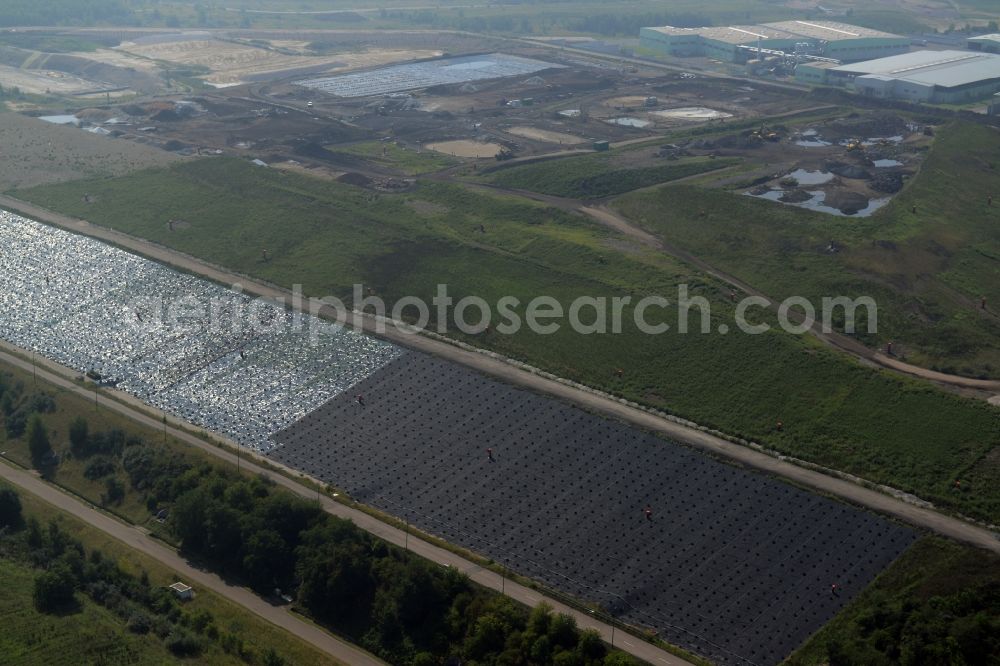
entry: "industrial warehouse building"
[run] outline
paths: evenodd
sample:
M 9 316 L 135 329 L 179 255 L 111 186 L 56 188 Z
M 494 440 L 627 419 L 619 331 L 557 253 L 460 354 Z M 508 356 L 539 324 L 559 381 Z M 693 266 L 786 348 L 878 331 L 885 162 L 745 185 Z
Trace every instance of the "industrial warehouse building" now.
M 710 57 L 729 62 L 740 63 L 755 57 L 755 49 L 812 55 L 847 62 L 852 62 L 904 53 L 909 50 L 909 39 L 880 31 L 829 21 L 803 21 L 794 20 L 766 24 L 724 27 L 680 28 L 670 26 L 641 28 L 640 35 L 642 46 L 667 55 L 683 57 L 692 56 Z
M 970 38 L 967 41 L 967 47 L 971 50 L 992 53 L 1000 53 L 1000 34 L 995 33 L 993 34 L 988 34 Z
M 872 97 L 944 104 L 959 104 L 987 98 L 1000 91 L 1000 55 L 980 52 L 947 50 L 943 51 L 921 51 L 846 65 L 837 66 L 830 63 L 799 63 L 796 68 L 796 78 L 803 82 L 822 85 L 837 85 L 851 87 L 859 94 Z

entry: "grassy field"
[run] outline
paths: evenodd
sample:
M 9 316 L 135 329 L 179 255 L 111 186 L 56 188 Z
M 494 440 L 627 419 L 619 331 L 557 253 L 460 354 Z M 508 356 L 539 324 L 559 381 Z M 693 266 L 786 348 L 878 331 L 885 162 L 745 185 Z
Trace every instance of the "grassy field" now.
M 0 573 L 5 583 L 0 590 L 0 615 L 4 628 L 0 635 L 0 654 L 5 665 L 37 665 L 56 666 L 86 664 L 174 664 L 177 660 L 154 634 L 140 635 L 130 632 L 120 618 L 82 594 L 77 595 L 80 604 L 78 613 L 47 615 L 35 610 L 32 600 L 33 581 L 37 571 L 20 562 L 0 557 Z M 211 614 L 220 632 L 234 635 L 254 655 L 249 661 L 227 653 L 215 642 L 206 642 L 201 656 L 184 658 L 184 663 L 233 665 L 260 662 L 261 656 L 271 648 L 290 665 L 307 666 L 338 663 L 295 637 L 207 590 L 198 590 L 196 597 L 185 605 L 185 610 L 194 613 L 204 611 Z M 153 585 L 166 586 L 178 580 L 177 574 L 157 562 L 27 493 L 20 492 L 25 518 L 35 517 L 44 525 L 52 519 L 66 532 L 82 542 L 88 551 L 96 549 L 135 576 L 145 571 Z
M 871 295 L 880 305 L 878 334 L 864 341 L 875 347 L 894 340 L 894 348 L 910 362 L 963 375 L 996 377 L 1000 369 L 1000 214 L 1000 198 L 990 207 L 987 196 L 996 195 L 996 155 L 1000 147 L 1000 133 L 978 125 L 955 124 L 941 131 L 918 176 L 887 207 L 869 218 L 838 218 L 721 191 L 671 186 L 624 196 L 615 205 L 618 211 L 658 235 L 778 298 L 799 294 L 814 300 L 827 295 Z M 980 311 L 980 300 L 985 295 L 989 310 Z M 838 251 L 826 251 L 833 242 Z
M 123 622 L 110 611 L 87 599 L 82 600 L 79 612 L 69 615 L 58 616 L 41 613 L 34 608 L 32 600 L 33 581 L 38 572 L 27 565 L 0 558 L 0 574 L 5 582 L 0 593 L 0 620 L 5 628 L 0 637 L 0 650 L 5 664 L 14 665 L 44 664 L 51 665 L 89 663 L 120 664 L 161 664 L 170 661 L 171 654 L 155 636 L 138 636 L 127 631 Z M 239 663 L 228 659 L 229 663 Z
M 461 162 L 457 159 L 429 150 L 418 150 L 401 146 L 391 142 L 368 141 L 342 146 L 327 146 L 328 150 L 335 152 L 346 153 L 364 158 L 366 161 L 398 171 L 406 175 L 417 175 L 441 170 Z
M 438 283 L 446 283 L 455 299 L 475 294 L 494 304 L 502 295 L 515 295 L 524 304 L 541 293 L 567 303 L 579 295 L 605 296 L 661 294 L 676 302 L 678 284 L 689 284 L 690 294 L 705 296 L 712 305 L 711 330 L 732 319 L 729 290 L 663 255 L 629 243 L 584 218 L 513 197 L 489 196 L 451 185 L 424 184 L 404 195 L 372 195 L 369 191 L 292 174 L 259 169 L 235 161 L 205 160 L 117 179 L 92 180 L 25 191 L 18 195 L 53 209 L 134 234 L 281 285 L 302 284 L 305 294 L 348 297 L 353 283 L 367 284 L 391 303 L 406 294 L 430 298 Z M 1000 518 L 1000 486 L 975 471 L 1000 439 L 1000 410 L 861 366 L 805 337 L 773 332 L 759 336 L 708 334 L 643 335 L 632 322 L 632 308 L 626 307 L 619 335 L 578 335 L 565 326 L 554 335 L 539 335 L 525 329 L 515 335 L 455 336 L 529 362 L 558 374 L 765 444 L 780 451 L 908 490 L 946 507 L 993 520 Z M 967 482 L 960 493 L 953 490 L 955 477 L 966 474 L 983 482 Z M 172 218 L 190 221 L 190 227 L 170 232 L 165 221 Z M 676 325 L 677 311 L 664 310 L 665 321 Z M 82 203 L 83 192 L 91 193 L 93 203 Z M 261 248 L 269 249 L 269 262 L 262 259 Z
M 487 177 L 487 181 L 504 187 L 527 190 L 563 197 L 588 199 L 612 196 L 638 189 L 728 167 L 740 162 L 736 159 L 687 158 L 675 161 L 663 161 L 660 165 L 641 168 L 629 168 L 616 164 L 620 157 L 615 153 L 601 153 L 561 159 L 554 162 L 545 162 L 502 169 Z
M 989 552 L 934 537 L 924 537 L 908 550 L 840 613 L 786 661 L 787 666 L 818 666 L 824 664 L 865 664 L 875 666 L 897 664 L 995 664 L 1000 649 L 1000 558 Z

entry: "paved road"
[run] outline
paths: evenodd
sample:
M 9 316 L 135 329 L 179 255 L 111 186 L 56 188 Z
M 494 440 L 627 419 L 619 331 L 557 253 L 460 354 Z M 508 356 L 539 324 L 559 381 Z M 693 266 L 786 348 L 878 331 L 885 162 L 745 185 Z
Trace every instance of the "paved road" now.
M 293 476 L 305 476 L 299 472 L 245 450 L 241 456 L 232 451 L 240 448 L 230 441 L 231 450 L 210 444 L 186 431 L 168 425 L 165 430 L 172 437 L 217 457 L 252 474 L 266 474 L 279 485 L 305 499 L 319 500 L 324 510 L 333 515 L 350 520 L 364 530 L 397 546 L 404 547 L 433 562 L 455 568 L 480 585 L 501 592 L 531 608 L 545 601 L 557 611 L 573 616 L 580 627 L 596 629 L 607 643 L 612 639 L 612 627 L 590 615 L 517 583 L 443 548 L 432 544 L 405 530 L 394 527 L 358 509 L 340 503 L 254 462 L 261 459 L 270 468 L 280 467 Z M 136 530 L 97 512 L 31 475 L 0 464 L 0 475 L 20 485 L 25 476 L 36 484 L 29 488 L 33 493 L 39 485 L 49 492 L 43 498 L 63 508 L 67 500 L 72 500 L 91 513 L 83 515 L 70 511 L 88 522 L 187 575 L 184 566 L 203 577 L 218 581 L 223 589 L 212 588 L 260 615 L 257 609 L 274 611 L 279 619 L 286 618 L 310 629 L 311 634 L 303 635 L 270 617 L 265 618 L 288 629 L 328 652 L 327 647 L 314 641 L 314 634 L 329 641 L 340 641 L 280 609 L 275 609 L 248 590 L 229 586 L 212 575 L 193 569 L 173 551 L 146 537 Z M 614 645 L 646 662 L 656 665 L 681 666 L 689 662 L 618 630 Z M 90 400 L 95 399 L 92 391 L 69 380 L 75 373 L 48 360 L 40 360 L 34 368 L 39 379 Z M 150 414 L 122 402 L 102 398 L 100 408 L 109 409 L 155 431 L 162 432 L 165 427 L 159 412 Z M 32 372 L 32 362 L 0 350 L 0 361 Z M 358 652 L 367 661 L 339 656 L 353 666 L 381 663 L 366 653 Z M 172 556 L 168 562 L 146 548 L 146 544 Z M 257 603 L 252 607 L 243 597 L 255 599 Z M 234 591 L 241 596 L 233 599 L 226 591 Z M 90 520 L 95 514 L 102 519 L 98 522 Z M 189 574 L 190 579 L 202 583 L 200 579 Z
M 30 472 L 15 468 L 5 462 L 0 464 L 0 477 L 113 537 L 128 546 L 151 557 L 176 572 L 180 579 L 198 589 L 209 589 L 267 621 L 293 634 L 342 663 L 352 666 L 382 666 L 384 662 L 355 646 L 339 639 L 294 615 L 285 607 L 271 605 L 248 589 L 228 584 L 219 577 L 191 565 L 175 551 L 141 532 L 133 526 L 120 522 L 89 506 L 78 499 L 43 481 Z
M 529 371 L 497 354 L 463 347 L 427 336 L 410 334 L 389 326 L 379 336 L 399 344 L 463 364 L 512 384 L 551 395 L 588 409 L 662 434 L 670 438 L 737 461 L 817 490 L 895 517 L 946 536 L 1000 553 L 1000 535 L 977 525 L 819 471 L 807 468 L 624 404 L 609 395 Z M 240 284 L 246 293 L 290 302 L 290 292 L 277 286 L 249 278 L 145 240 L 70 217 L 6 196 L 0 196 L 0 206 L 18 210 L 32 218 L 107 241 L 142 255 L 225 284 Z M 363 328 L 370 333 L 374 333 L 375 323 L 366 318 Z

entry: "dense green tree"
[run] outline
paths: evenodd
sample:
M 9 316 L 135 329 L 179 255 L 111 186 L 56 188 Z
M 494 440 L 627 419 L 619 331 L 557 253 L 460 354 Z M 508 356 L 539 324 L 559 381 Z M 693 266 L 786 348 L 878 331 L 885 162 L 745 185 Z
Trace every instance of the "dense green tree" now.
M 33 465 L 38 470 L 49 461 L 53 453 L 47 430 L 39 415 L 35 414 L 30 417 L 28 424 L 27 437 L 30 457 Z
M 237 570 L 243 559 L 242 550 L 242 538 L 240 526 L 242 517 L 240 513 L 218 502 L 212 502 L 206 510 L 206 517 L 203 527 L 205 531 L 205 547 L 204 554 L 210 559 L 223 565 L 226 569 Z
M 81 416 L 79 416 L 70 423 L 69 430 L 69 438 L 71 450 L 75 456 L 85 456 L 87 451 L 89 442 L 89 425 L 86 419 Z
M 105 491 L 102 495 L 102 503 L 106 505 L 119 505 L 125 497 L 125 489 L 122 483 L 115 477 L 109 477 L 105 479 Z
M 252 533 L 246 541 L 243 563 L 243 570 L 252 587 L 261 592 L 270 593 L 273 588 L 282 584 L 284 576 L 284 566 L 290 555 L 287 545 L 281 535 L 270 529 L 263 529 Z
M 537 636 L 549 634 L 548 633 L 552 618 L 552 607 L 548 604 L 544 602 L 533 608 L 528 618 L 527 627 L 528 631 Z
M 506 629 L 501 619 L 491 614 L 486 614 L 476 620 L 472 631 L 466 641 L 464 651 L 467 657 L 476 660 L 483 660 L 491 653 L 499 652 L 504 648 Z M 548 656 L 547 650 L 544 655 Z
M 531 646 L 530 653 L 530 657 L 533 663 L 546 664 L 551 662 L 552 652 L 552 643 L 547 635 L 543 635 L 536 638 Z
M 553 645 L 561 648 L 568 649 L 575 647 L 577 643 L 579 634 L 575 620 L 571 616 L 561 613 L 553 617 L 549 630 L 548 635 Z
M 607 651 L 597 631 L 592 629 L 588 629 L 580 632 L 578 644 L 577 648 L 580 655 L 587 663 L 597 663 L 605 657 Z
M 112 458 L 105 456 L 99 456 L 92 459 L 87 465 L 84 470 L 84 475 L 87 479 L 94 480 L 98 480 L 108 476 L 114 473 L 116 468 L 115 462 Z
M 339 543 L 335 541 L 325 541 L 325 548 L 318 550 L 307 549 L 300 560 L 298 575 L 300 580 L 299 599 L 304 606 L 325 620 L 340 623 L 350 620 L 359 621 L 368 615 L 368 608 L 374 595 L 375 585 L 370 575 L 369 550 L 357 542 Z M 310 532 L 306 540 L 316 540 L 320 536 Z
M 205 546 L 205 535 L 204 530 L 207 506 L 209 500 L 202 491 L 193 491 L 185 494 L 178 498 L 170 513 L 170 519 L 173 531 L 180 540 L 183 550 L 195 553 L 203 553 Z
M 12 489 L 4 487 L 0 487 L 0 529 L 5 528 L 19 528 L 23 523 L 22 507 L 20 499 L 17 493 Z
M 56 612 L 67 608 L 73 605 L 75 601 L 74 593 L 77 585 L 77 581 L 69 567 L 61 561 L 53 565 L 49 570 L 42 573 L 37 576 L 34 583 L 33 600 L 37 609 L 42 612 Z
M 29 547 L 34 550 L 40 549 L 44 544 L 44 536 L 39 521 L 33 516 L 27 520 L 27 533 L 26 542 Z

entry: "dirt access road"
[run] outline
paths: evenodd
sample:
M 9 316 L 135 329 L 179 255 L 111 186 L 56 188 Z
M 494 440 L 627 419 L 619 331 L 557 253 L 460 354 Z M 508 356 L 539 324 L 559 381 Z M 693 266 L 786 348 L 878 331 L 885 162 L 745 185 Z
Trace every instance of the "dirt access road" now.
M 587 202 L 580 200 L 493 185 L 462 181 L 465 186 L 528 198 L 562 210 L 581 213 L 627 237 L 653 249 L 663 252 L 712 276 L 744 294 L 764 298 L 767 302 L 767 307 L 777 307 L 777 301 L 735 277 L 709 264 L 695 255 L 667 243 L 614 212 L 606 204 L 607 198 Z M 907 363 L 872 349 L 845 335 L 835 332 L 823 332 L 820 322 L 814 320 L 809 331 L 821 341 L 864 362 L 963 391 L 994 404 L 1000 404 L 1000 380 L 984 380 L 943 373 Z M 707 174 L 702 173 L 671 181 L 675 184 L 690 179 L 702 178 Z M 798 323 L 802 321 L 797 312 L 791 311 L 788 316 Z
M 129 547 L 145 554 L 176 572 L 179 578 L 197 589 L 209 589 L 252 613 L 298 637 L 342 663 L 352 666 L 383 666 L 384 662 L 355 646 L 339 639 L 294 615 L 285 607 L 272 605 L 246 588 L 230 585 L 216 575 L 193 566 L 175 551 L 150 537 L 135 527 L 118 521 L 40 479 L 32 473 L 11 466 L 4 461 L 0 466 L 0 477 L 14 485 L 111 536 Z
M 984 380 L 943 373 L 907 363 L 872 349 L 845 335 L 835 332 L 823 332 L 820 322 L 814 321 L 810 328 L 811 333 L 824 342 L 863 361 L 873 363 L 885 368 L 947 386 L 980 392 L 977 396 L 991 401 L 1000 396 L 1000 380 Z M 763 297 L 767 302 L 767 307 L 777 307 L 775 300 L 746 283 L 731 275 L 720 270 L 689 253 L 665 243 L 622 217 L 603 205 L 589 206 L 581 203 L 576 210 L 633 239 L 665 252 L 724 282 L 730 286 L 749 295 Z M 796 313 L 790 312 L 790 317 L 795 318 Z
M 831 495 L 949 537 L 1000 553 L 1000 535 L 970 522 L 943 514 L 935 510 L 821 471 L 810 469 L 643 410 L 595 390 L 528 369 L 499 355 L 416 334 L 391 326 L 378 333 L 374 319 L 365 318 L 363 330 L 398 344 L 462 364 L 511 384 L 556 397 L 591 411 L 661 434 L 666 437 Z M 0 196 L 0 206 L 20 212 L 31 218 L 106 241 L 155 260 L 227 285 L 240 284 L 246 293 L 289 303 L 293 302 L 290 291 L 233 273 L 222 268 L 144 240 L 53 212 L 7 196 Z M 324 316 L 334 316 L 333 311 L 323 311 Z
M 323 509 L 332 515 L 346 519 L 373 535 L 440 565 L 454 568 L 480 585 L 503 593 L 531 608 L 545 601 L 557 612 L 571 615 L 582 629 L 595 629 L 604 640 L 654 666 L 691 666 L 690 662 L 601 622 L 592 615 L 578 610 L 513 581 L 457 554 L 428 542 L 410 531 L 392 526 L 356 508 L 338 502 L 286 476 L 274 473 L 273 468 L 280 468 L 293 478 L 305 475 L 251 452 L 242 453 L 210 444 L 185 430 L 163 425 L 163 421 L 124 403 L 105 398 L 100 401 L 100 408 L 109 409 L 155 431 L 165 431 L 169 436 L 210 454 L 251 474 L 266 475 L 287 490 L 305 499 L 319 501 Z M 172 550 L 146 536 L 136 528 L 117 521 L 51 486 L 31 474 L 0 463 L 0 476 L 68 511 L 130 546 L 148 554 L 199 584 L 208 587 L 277 625 L 287 629 L 323 650 L 353 666 L 384 663 L 372 656 L 296 618 L 282 608 L 272 606 L 246 589 L 230 586 L 217 577 L 192 567 Z M 77 374 L 48 360 L 36 364 L 0 350 L 0 361 L 34 373 L 44 381 L 89 400 L 96 399 L 91 390 L 68 379 Z M 340 645 L 352 649 L 356 654 L 341 657 L 333 651 Z M 298 632 L 296 624 L 285 624 L 276 620 L 292 621 L 308 629 L 306 633 Z M 267 468 L 253 461 L 266 462 Z

